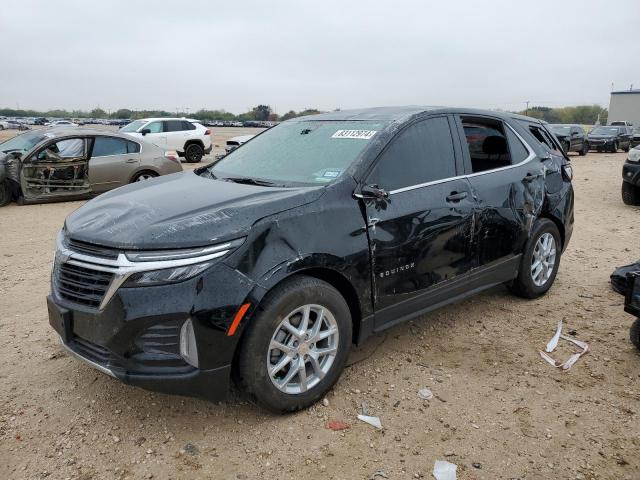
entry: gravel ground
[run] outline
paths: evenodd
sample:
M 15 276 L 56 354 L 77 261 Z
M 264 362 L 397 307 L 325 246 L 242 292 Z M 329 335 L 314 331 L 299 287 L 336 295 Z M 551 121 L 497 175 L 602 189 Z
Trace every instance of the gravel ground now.
M 352 354 L 350 365 L 324 403 L 290 416 L 273 416 L 233 395 L 229 401 L 217 404 L 193 399 L 151 393 L 122 384 L 67 356 L 48 324 L 45 302 L 55 234 L 66 216 L 83 202 L 0 208 L 0 478 L 17 479 L 183 479 L 326 478 L 333 479 L 430 478 L 435 459 L 445 459 L 458 465 L 458 479 L 640 479 L 640 368 L 640 356 L 627 339 L 632 318 L 623 312 L 623 298 L 610 290 L 607 279 L 614 267 L 640 258 L 640 209 L 623 205 L 620 196 L 620 173 L 625 154 L 594 154 L 575 158 L 576 222 L 573 239 L 562 260 L 557 282 L 546 297 L 532 301 L 515 298 L 504 288 L 498 288 L 375 336 Z M 592 348 L 567 374 L 555 370 L 539 358 L 537 351 L 545 346 L 560 319 Z M 379 431 L 355 419 L 363 401 L 371 415 L 380 416 L 384 429 Z M 329 420 L 345 421 L 350 428 L 337 432 L 325 428 Z M 426 386 L 436 394 L 432 400 L 420 400 L 415 393 Z M 563 345 L 559 357 L 571 350 Z

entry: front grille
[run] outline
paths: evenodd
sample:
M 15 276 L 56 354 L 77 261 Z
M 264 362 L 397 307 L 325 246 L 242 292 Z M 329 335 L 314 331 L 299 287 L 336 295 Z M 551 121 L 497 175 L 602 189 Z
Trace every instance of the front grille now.
M 89 243 L 76 240 L 72 239 L 67 239 L 68 247 L 74 251 L 83 254 L 100 257 L 100 258 L 117 259 L 119 252 L 116 250 Z
M 113 277 L 112 273 L 94 270 L 67 263 L 60 264 L 56 263 L 54 274 L 54 287 L 58 295 L 62 298 L 74 303 L 98 309 Z

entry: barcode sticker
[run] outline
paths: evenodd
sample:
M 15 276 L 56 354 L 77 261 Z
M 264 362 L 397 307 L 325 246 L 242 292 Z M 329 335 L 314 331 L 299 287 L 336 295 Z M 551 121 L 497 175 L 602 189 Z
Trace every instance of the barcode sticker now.
M 338 138 L 359 139 L 368 140 L 372 138 L 377 132 L 372 130 L 338 130 L 333 134 L 331 138 Z

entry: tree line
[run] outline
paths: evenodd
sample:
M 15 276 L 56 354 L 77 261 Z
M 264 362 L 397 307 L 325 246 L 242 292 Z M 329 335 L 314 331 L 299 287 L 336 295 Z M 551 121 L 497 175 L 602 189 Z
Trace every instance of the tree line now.
M 282 115 L 276 114 L 270 106 L 261 104 L 244 113 L 238 115 L 222 110 L 212 110 L 200 109 L 194 113 L 182 112 L 171 112 L 163 110 L 141 110 L 121 109 L 111 112 L 98 108 L 89 111 L 77 110 L 70 111 L 59 109 L 44 111 L 12 109 L 6 108 L 0 109 L 0 116 L 13 117 L 32 117 L 122 119 L 133 119 L 155 117 L 188 117 L 204 121 L 208 120 L 231 121 L 282 121 L 300 116 L 321 113 L 319 109 L 309 108 L 298 112 L 291 110 Z M 540 106 L 535 106 L 517 113 L 544 120 L 550 123 L 564 123 L 592 125 L 599 119 L 601 124 L 606 124 L 608 111 L 597 105 L 583 105 L 579 106 L 555 108 Z
M 57 118 L 79 118 L 114 119 L 134 119 L 156 117 L 187 117 L 200 120 L 239 121 L 281 121 L 300 116 L 321 113 L 318 109 L 310 108 L 298 112 L 291 110 L 280 116 L 268 105 L 259 105 L 246 112 L 238 115 L 222 110 L 211 110 L 201 109 L 193 113 L 181 111 L 171 112 L 164 110 L 142 110 L 120 109 L 108 112 L 98 107 L 89 111 L 56 109 L 44 111 L 4 108 L 0 108 L 0 116 L 11 117 L 34 117 Z
M 593 125 L 599 120 L 601 124 L 606 125 L 608 116 L 608 110 L 597 105 L 584 105 L 569 107 L 553 108 L 541 106 L 536 106 L 516 113 L 518 113 L 543 120 L 551 123 Z

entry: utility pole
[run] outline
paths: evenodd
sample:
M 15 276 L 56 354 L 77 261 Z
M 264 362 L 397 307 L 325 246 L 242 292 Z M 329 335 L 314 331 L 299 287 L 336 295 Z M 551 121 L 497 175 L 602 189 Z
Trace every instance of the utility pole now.
M 528 116 L 529 105 L 530 101 L 526 101 L 525 104 L 526 102 L 526 115 Z

